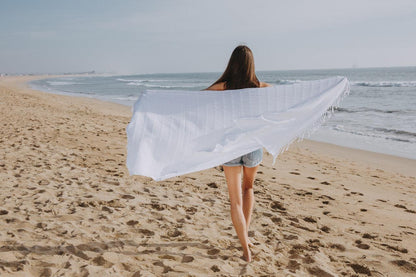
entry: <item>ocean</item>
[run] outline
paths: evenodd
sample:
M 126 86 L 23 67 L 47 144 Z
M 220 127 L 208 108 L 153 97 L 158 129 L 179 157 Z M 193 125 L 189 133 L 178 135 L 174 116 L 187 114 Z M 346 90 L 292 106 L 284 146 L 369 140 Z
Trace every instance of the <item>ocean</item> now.
M 308 80 L 320 79 L 338 75 L 347 77 L 351 84 L 351 92 L 341 103 L 333 116 L 323 124 L 319 130 L 312 134 L 310 139 L 338 145 L 416 159 L 416 67 L 393 67 L 389 68 L 361 68 L 318 70 L 262 71 L 257 72 L 258 78 L 262 81 L 275 85 L 290 84 Z M 47 92 L 70 95 L 90 97 L 132 106 L 142 92 L 151 89 L 176 90 L 202 90 L 214 82 L 222 73 L 211 73 L 152 74 L 140 75 L 88 76 L 51 78 L 33 81 L 30 84 L 33 88 Z

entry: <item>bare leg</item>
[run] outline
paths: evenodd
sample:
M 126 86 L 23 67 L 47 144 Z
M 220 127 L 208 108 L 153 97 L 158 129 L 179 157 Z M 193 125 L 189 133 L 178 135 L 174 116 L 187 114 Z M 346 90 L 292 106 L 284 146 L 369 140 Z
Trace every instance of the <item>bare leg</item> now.
M 254 195 L 253 186 L 256 174 L 259 166 L 258 166 L 250 168 L 248 167 L 243 167 L 243 212 L 245 217 L 246 223 L 246 227 L 248 233 L 252 213 L 254 204 Z
M 242 204 L 241 181 L 241 166 L 230 167 L 228 166 L 223 166 L 227 184 L 229 193 L 231 208 L 231 215 L 232 221 L 238 237 L 243 248 L 244 255 L 245 259 L 249 262 L 251 261 L 251 253 L 248 246 L 248 239 L 246 226 L 246 222 L 243 211 Z

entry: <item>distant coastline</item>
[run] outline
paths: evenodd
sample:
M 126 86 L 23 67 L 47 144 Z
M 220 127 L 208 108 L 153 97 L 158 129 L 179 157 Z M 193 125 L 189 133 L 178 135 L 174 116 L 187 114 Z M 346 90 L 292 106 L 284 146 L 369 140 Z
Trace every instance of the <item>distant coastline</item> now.
M 220 70 L 216 71 L 204 71 L 182 72 L 157 72 L 141 73 L 133 72 L 127 73 L 107 72 L 103 72 L 92 70 L 91 71 L 73 72 L 49 72 L 43 73 L 39 72 L 23 73 L 18 73 L 0 72 L 0 76 L 45 76 L 78 75 L 85 75 L 108 76 L 121 76 L 140 75 L 144 76 L 149 75 L 156 75 L 193 74 L 219 74 L 222 72 Z M 340 70 L 364 70 L 369 69 L 373 70 L 394 69 L 405 69 L 416 68 L 416 64 L 411 66 L 394 66 L 372 67 L 363 67 L 355 66 L 357 67 L 331 68 L 317 68 L 309 69 L 305 68 L 293 69 L 277 69 L 257 70 L 258 73 L 277 72 L 285 72 L 312 71 L 317 71 Z

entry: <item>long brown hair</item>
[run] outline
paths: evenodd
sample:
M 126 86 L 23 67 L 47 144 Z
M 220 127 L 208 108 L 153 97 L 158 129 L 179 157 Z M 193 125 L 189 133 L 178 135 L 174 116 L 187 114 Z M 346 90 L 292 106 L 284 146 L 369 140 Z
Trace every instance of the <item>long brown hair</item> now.
M 257 77 L 255 73 L 254 59 L 252 52 L 249 47 L 243 45 L 239 45 L 233 51 L 227 66 L 223 74 L 213 85 L 223 82 L 225 83 L 225 89 L 238 89 L 247 88 L 260 87 L 260 82 Z

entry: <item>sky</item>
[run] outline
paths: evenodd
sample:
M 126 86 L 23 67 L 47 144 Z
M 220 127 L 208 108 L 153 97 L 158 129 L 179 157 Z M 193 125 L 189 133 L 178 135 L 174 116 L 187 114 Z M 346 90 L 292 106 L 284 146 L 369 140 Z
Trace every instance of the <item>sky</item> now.
M 128 74 L 201 72 L 220 72 L 224 70 L 233 49 L 240 44 L 245 44 L 252 49 L 257 70 L 329 69 L 333 68 L 409 66 L 416 66 L 416 0 L 313 0 L 250 0 L 138 0 L 134 1 L 96 0 L 47 1 L 43 0 L 0 0 L 0 73 L 53 73 L 94 71 L 103 73 Z

